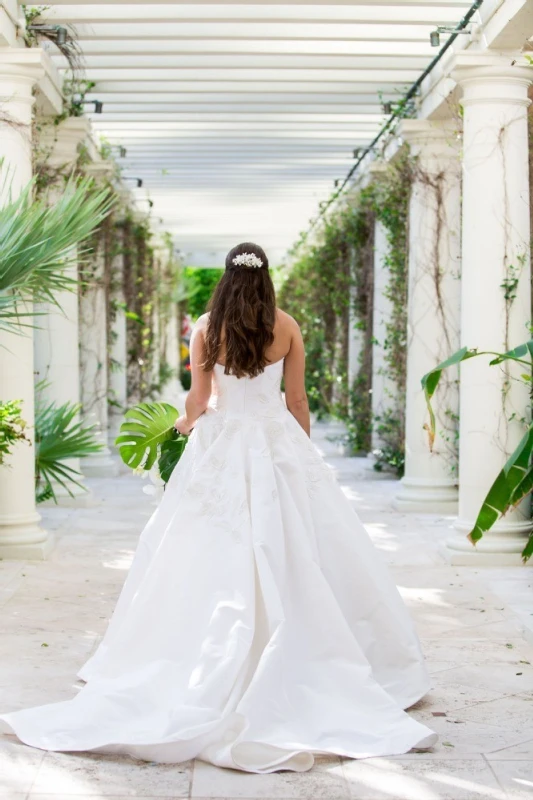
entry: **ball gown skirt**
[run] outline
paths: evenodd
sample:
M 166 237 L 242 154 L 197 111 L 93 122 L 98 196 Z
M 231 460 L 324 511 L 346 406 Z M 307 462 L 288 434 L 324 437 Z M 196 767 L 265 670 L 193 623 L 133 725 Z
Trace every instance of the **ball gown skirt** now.
M 315 754 L 334 754 L 355 758 L 399 754 L 433 745 L 437 735 L 403 711 L 427 693 L 430 682 L 412 620 L 378 552 L 326 464 L 284 404 L 280 390 L 283 362 L 274 362 L 258 377 L 238 379 L 215 367 L 210 407 L 197 423 L 160 504 L 140 536 L 134 559 L 103 641 L 77 675 L 86 682 L 72 700 L 0 714 L 1 731 L 15 733 L 22 742 L 44 750 L 119 753 L 150 761 L 176 763 L 196 757 L 215 765 L 252 772 L 311 769 Z

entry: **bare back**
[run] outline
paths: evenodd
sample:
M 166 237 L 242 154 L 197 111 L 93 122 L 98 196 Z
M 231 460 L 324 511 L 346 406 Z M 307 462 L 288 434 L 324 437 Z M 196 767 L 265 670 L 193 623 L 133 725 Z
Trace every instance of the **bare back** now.
M 305 386 L 305 353 L 301 331 L 296 321 L 289 314 L 277 308 L 273 344 L 267 348 L 266 356 L 270 364 L 284 359 L 284 376 L 286 404 L 289 410 L 305 430 L 309 434 L 309 411 Z M 192 376 L 191 395 L 199 400 L 200 404 L 206 404 L 211 392 L 211 372 L 206 372 L 202 366 L 205 360 L 205 333 L 209 314 L 204 314 L 196 323 L 191 340 L 191 370 Z M 218 361 L 224 364 L 224 346 L 223 341 Z

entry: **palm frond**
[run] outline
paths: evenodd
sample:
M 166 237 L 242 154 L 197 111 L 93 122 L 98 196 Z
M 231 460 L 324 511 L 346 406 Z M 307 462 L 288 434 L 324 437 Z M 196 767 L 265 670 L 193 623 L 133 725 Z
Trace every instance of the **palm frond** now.
M 53 403 L 44 404 L 38 400 L 36 404 L 35 423 L 36 452 L 35 456 L 37 496 L 44 493 L 46 500 L 49 495 L 56 500 L 53 488 L 54 483 L 60 484 L 72 497 L 71 484 L 84 487 L 79 481 L 80 473 L 65 462 L 73 458 L 82 458 L 100 451 L 103 445 L 95 438 L 95 426 L 87 426 L 79 418 L 81 405 L 72 403 L 66 403 L 60 406 Z
M 34 199 L 34 183 L 30 183 L 19 196 L 0 209 L 0 329 L 10 329 L 20 324 L 20 318 L 23 313 L 20 308 L 20 302 L 31 297 L 37 302 L 55 302 L 55 293 L 75 288 L 76 281 L 65 269 L 79 260 L 79 254 L 72 248 L 88 237 L 105 219 L 114 204 L 114 200 L 109 189 L 95 190 L 92 178 L 71 178 L 66 184 L 62 195 L 54 205 L 48 205 L 45 199 Z

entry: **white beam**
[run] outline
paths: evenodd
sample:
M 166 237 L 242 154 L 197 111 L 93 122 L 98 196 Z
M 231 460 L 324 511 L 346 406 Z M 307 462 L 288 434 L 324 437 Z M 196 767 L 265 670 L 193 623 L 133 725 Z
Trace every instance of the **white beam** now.
M 427 1 L 418 5 L 394 4 L 383 5 L 380 12 L 376 12 L 376 3 L 340 5 L 336 3 L 308 4 L 296 5 L 292 3 L 274 5 L 225 3 L 216 5 L 205 5 L 199 10 L 198 3 L 175 3 L 171 4 L 151 3 L 129 4 L 128 22 L 156 23 L 188 20 L 197 21 L 206 19 L 217 20 L 276 22 L 310 21 L 353 23 L 376 23 L 377 19 L 383 24 L 420 25 L 449 24 L 458 22 L 458 11 L 456 6 L 445 6 L 440 3 L 432 3 Z M 68 22 L 76 24 L 101 22 L 124 24 L 124 14 L 121 6 L 113 2 L 103 7 L 99 5 L 57 5 L 44 13 L 42 17 L 59 22 Z M 464 7 L 468 8 L 468 2 L 463 2 Z
M 147 39 L 198 40 L 203 48 L 210 39 L 243 40 L 261 40 L 268 39 L 292 41 L 304 39 L 352 41 L 395 41 L 428 43 L 430 33 L 434 26 L 426 24 L 420 26 L 387 24 L 377 20 L 369 24 L 322 22 L 311 23 L 297 21 L 280 23 L 263 21 L 259 23 L 249 22 L 213 22 L 209 20 L 198 22 L 173 22 L 159 23 L 122 21 L 116 24 L 97 21 L 90 24 L 81 24 L 76 26 L 77 38 L 82 42 L 88 40 Z

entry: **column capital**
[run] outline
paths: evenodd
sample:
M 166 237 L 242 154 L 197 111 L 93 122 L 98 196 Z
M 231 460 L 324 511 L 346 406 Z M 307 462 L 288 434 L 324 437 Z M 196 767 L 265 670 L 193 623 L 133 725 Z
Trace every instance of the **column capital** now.
M 400 122 L 399 131 L 400 136 L 409 144 L 416 154 L 426 150 L 430 152 L 457 158 L 461 132 L 457 122 L 451 119 L 443 120 L 413 119 L 405 119 Z
M 385 174 L 387 170 L 387 163 L 382 160 L 375 160 L 369 165 L 368 169 L 368 173 L 372 179 L 376 180 L 380 180 Z
M 43 146 L 49 153 L 47 160 L 52 167 L 71 166 L 77 159 L 80 145 L 86 144 L 89 151 L 92 143 L 92 128 L 90 120 L 85 117 L 70 117 L 63 121 L 57 126 L 43 130 L 40 138 Z
M 0 101 L 7 102 L 15 95 L 20 99 L 17 92 L 10 91 L 10 84 L 16 84 L 26 88 L 26 93 L 37 86 L 36 104 L 46 113 L 56 114 L 62 111 L 62 96 L 60 91 L 61 81 L 58 71 L 48 54 L 42 48 L 28 48 L 10 47 L 8 48 L 0 48 Z
M 96 179 L 109 177 L 114 173 L 116 166 L 113 161 L 100 160 L 96 160 L 84 165 L 83 169 L 86 174 Z
M 530 102 L 528 95 L 528 89 L 533 80 L 533 67 L 527 63 L 523 55 L 519 53 L 497 54 L 466 51 L 456 54 L 450 75 L 463 88 L 463 96 L 460 102 L 464 106 L 479 104 L 506 104 L 528 106 Z

